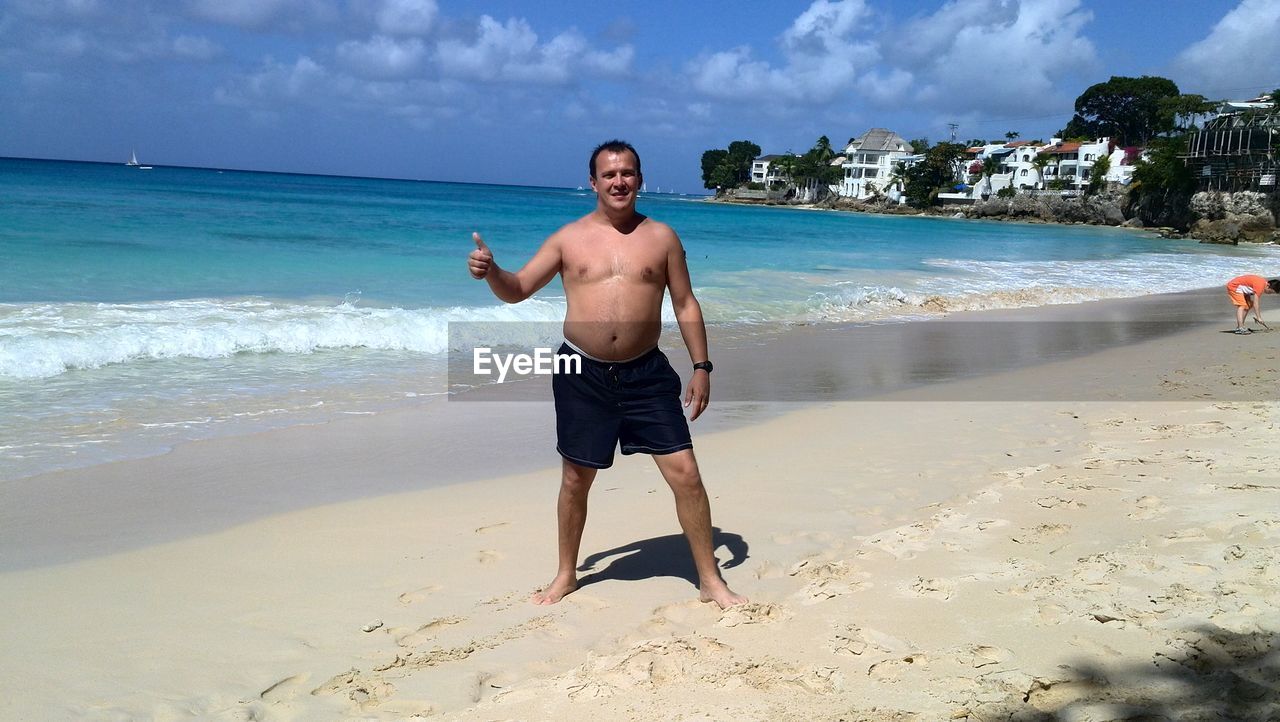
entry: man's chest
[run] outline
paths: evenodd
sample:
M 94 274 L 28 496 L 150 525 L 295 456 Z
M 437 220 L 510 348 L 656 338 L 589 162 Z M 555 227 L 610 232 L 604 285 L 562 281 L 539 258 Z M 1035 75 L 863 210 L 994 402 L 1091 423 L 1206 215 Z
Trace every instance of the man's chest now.
M 596 283 L 608 281 L 621 281 L 666 285 L 666 255 L 662 250 L 635 244 L 609 243 L 587 244 L 583 243 L 565 249 L 562 258 L 562 275 L 565 283 Z

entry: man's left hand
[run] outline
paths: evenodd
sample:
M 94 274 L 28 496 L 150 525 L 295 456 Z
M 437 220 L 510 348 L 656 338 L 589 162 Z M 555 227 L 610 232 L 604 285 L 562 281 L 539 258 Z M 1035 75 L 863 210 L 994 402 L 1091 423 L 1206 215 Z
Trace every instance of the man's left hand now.
M 704 370 L 695 370 L 688 385 L 683 405 L 691 410 L 690 421 L 696 420 L 709 405 L 710 387 L 710 374 Z

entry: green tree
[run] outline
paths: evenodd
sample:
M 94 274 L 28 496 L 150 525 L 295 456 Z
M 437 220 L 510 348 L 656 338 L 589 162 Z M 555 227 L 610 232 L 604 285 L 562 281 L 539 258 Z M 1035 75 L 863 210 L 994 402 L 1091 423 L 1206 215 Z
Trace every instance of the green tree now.
M 917 208 L 937 204 L 937 194 L 950 189 L 955 183 L 958 164 L 964 156 L 966 146 L 956 143 L 940 142 L 926 153 L 923 159 L 905 171 L 904 193 L 909 203 Z
M 1131 192 L 1135 192 L 1166 196 L 1177 193 L 1189 194 L 1195 190 L 1195 179 L 1180 157 L 1186 146 L 1185 136 L 1156 139 L 1148 146 L 1146 156 L 1138 160 L 1135 167 Z
M 1086 191 L 1086 195 L 1093 195 L 1105 188 L 1106 182 L 1105 176 L 1110 171 L 1110 156 L 1104 155 L 1095 160 L 1091 168 L 1091 172 L 1089 182 Z
M 1011 142 L 1015 140 L 1020 137 L 1020 133 L 1017 131 L 1010 131 L 1005 134 L 1006 140 Z
M 1184 132 L 1195 127 L 1195 118 L 1212 112 L 1218 106 L 1216 102 L 1207 100 L 1204 96 L 1196 94 L 1181 94 L 1176 96 L 1160 99 L 1159 110 L 1162 116 L 1162 121 L 1175 131 Z
M 1059 134 L 1064 137 L 1109 137 L 1121 144 L 1144 145 L 1158 134 L 1172 130 L 1171 118 L 1161 112 L 1161 99 L 1175 97 L 1180 94 L 1175 82 L 1165 78 L 1153 76 L 1131 77 L 1113 76 L 1108 81 L 1091 86 L 1075 100 L 1075 116 Z
M 790 153 L 774 162 L 783 164 L 779 167 L 780 172 L 784 171 L 790 185 L 795 187 L 800 198 L 806 201 L 816 200 L 827 194 L 828 187 L 840 182 L 842 175 L 842 168 L 830 165 L 835 154 L 828 137 L 824 135 L 806 153 L 798 156 Z
M 923 137 L 909 141 L 909 145 L 912 147 L 914 154 L 921 154 L 927 152 L 930 146 L 930 143 L 927 137 Z
M 702 178 L 705 188 L 712 189 L 724 185 L 720 181 L 718 170 L 728 157 L 728 151 L 723 149 L 710 149 L 703 153 L 701 159 Z
M 1127 215 L 1137 216 L 1146 224 L 1166 225 L 1184 228 L 1191 222 L 1190 199 L 1196 188 L 1195 178 L 1180 157 L 1186 146 L 1186 135 L 1153 139 L 1148 145 L 1145 156 L 1136 163 L 1133 179 L 1129 186 Z
M 793 183 L 797 170 L 799 158 L 789 150 L 786 153 L 774 159 L 771 163 L 771 170 L 777 173 L 777 175 L 784 179 L 782 182 L 784 186 Z
M 829 138 L 825 135 L 821 135 L 812 150 L 818 154 L 824 161 L 829 161 L 835 157 L 835 152 L 831 145 Z
M 737 185 L 749 181 L 752 163 L 761 153 L 761 147 L 752 142 L 745 140 L 731 142 L 728 146 L 728 157 L 726 161 L 737 180 Z
M 712 149 L 704 152 L 701 159 L 704 188 L 733 188 L 749 181 L 752 163 L 760 154 L 761 148 L 751 141 L 742 140 L 730 143 L 727 149 Z
M 1045 178 L 1045 168 L 1052 163 L 1052 157 L 1047 153 L 1038 153 L 1032 161 L 1033 166 L 1037 172 L 1037 184 L 1042 190 L 1045 186 L 1044 176 Z

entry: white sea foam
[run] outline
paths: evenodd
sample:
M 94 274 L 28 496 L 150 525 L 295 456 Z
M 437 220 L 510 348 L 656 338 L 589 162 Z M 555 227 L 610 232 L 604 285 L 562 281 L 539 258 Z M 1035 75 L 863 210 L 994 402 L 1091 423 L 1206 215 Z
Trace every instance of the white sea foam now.
M 148 359 L 190 358 L 209 359 L 244 353 L 307 354 L 326 349 L 366 349 L 441 354 L 449 351 L 449 323 L 454 322 L 491 323 L 494 343 L 526 341 L 502 335 L 528 334 L 535 322 L 554 322 L 564 318 L 564 300 L 531 299 L 520 304 L 472 308 L 463 307 L 415 309 L 361 307 L 347 302 L 329 306 L 247 299 L 232 301 L 198 299 L 136 304 L 0 304 L 0 377 L 27 379 L 52 377 L 73 369 L 90 369 Z
M 1188 290 L 1212 285 L 1262 264 L 1274 265 L 1278 256 L 1275 248 L 1258 248 L 1244 257 L 1213 254 L 1153 254 L 1117 259 L 1060 261 L 981 261 L 961 259 L 927 259 L 923 264 L 937 271 L 910 278 L 897 278 L 892 286 L 845 281 L 827 284 L 810 296 L 806 303 L 805 320 L 830 321 L 868 321 L 884 319 L 908 320 L 960 311 L 1002 309 L 1061 304 Z

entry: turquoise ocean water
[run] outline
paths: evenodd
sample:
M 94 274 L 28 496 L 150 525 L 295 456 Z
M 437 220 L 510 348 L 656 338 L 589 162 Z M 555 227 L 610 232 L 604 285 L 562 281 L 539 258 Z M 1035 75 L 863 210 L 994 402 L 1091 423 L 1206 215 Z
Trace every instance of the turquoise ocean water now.
M 480 231 L 504 266 L 517 267 L 560 225 L 593 209 L 589 191 L 156 167 L 148 170 L 106 164 L 0 159 L 0 479 L 156 452 L 182 440 L 362 413 L 441 396 L 449 321 L 559 321 L 565 308 L 558 281 L 523 305 L 503 306 L 465 272 L 471 230 Z M 1115 229 L 995 223 L 714 205 L 692 197 L 648 194 L 640 210 L 672 225 L 682 236 L 698 296 L 708 319 L 745 332 L 762 323 L 907 322 L 954 310 L 1027 306 L 1174 291 L 1215 285 L 1237 273 L 1271 269 L 1280 262 L 1276 249 L 1211 247 Z

